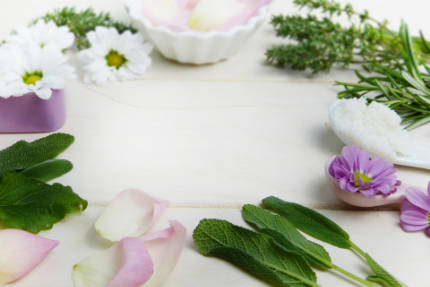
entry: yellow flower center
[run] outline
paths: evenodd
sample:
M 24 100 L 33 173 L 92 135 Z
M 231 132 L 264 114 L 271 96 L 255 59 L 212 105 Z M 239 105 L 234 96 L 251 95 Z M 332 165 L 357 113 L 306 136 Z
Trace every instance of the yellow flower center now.
M 121 67 L 128 61 L 126 57 L 115 50 L 110 50 L 108 54 L 105 57 L 106 61 L 108 66 L 117 68 L 118 69 Z
M 22 79 L 25 84 L 30 85 L 34 85 L 43 78 L 43 73 L 40 71 L 35 71 L 31 73 L 27 72 L 23 75 Z
M 364 184 L 372 182 L 372 178 L 365 174 L 358 171 L 354 172 L 354 185 L 355 187 L 359 187 L 360 185 L 360 180 L 361 178 L 361 182 Z

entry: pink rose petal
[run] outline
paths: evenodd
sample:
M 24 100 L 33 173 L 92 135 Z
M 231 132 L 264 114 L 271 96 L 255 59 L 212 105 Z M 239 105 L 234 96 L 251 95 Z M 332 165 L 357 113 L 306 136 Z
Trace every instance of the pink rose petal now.
M 170 227 L 154 234 L 146 235 L 141 237 L 145 242 L 154 264 L 154 273 L 150 280 L 143 286 L 147 287 L 158 287 L 164 282 L 175 267 L 185 245 L 186 237 L 186 230 L 184 226 L 177 221 L 170 221 Z
M 72 275 L 74 287 L 138 287 L 145 283 L 153 275 L 153 264 L 143 240 L 129 237 L 122 240 L 110 248 L 95 253 L 74 266 Z
M 0 255 L 0 284 L 10 283 L 20 279 L 26 275 L 42 262 L 45 258 L 60 242 L 53 240 L 41 237 L 25 231 L 13 229 L 0 230 L 0 244 L 1 248 Z
M 170 221 L 171 227 L 156 233 L 138 238 L 125 238 L 110 248 L 93 254 L 74 266 L 73 271 L 73 282 L 75 287 L 117 287 L 160 286 L 174 268 L 179 258 L 185 244 L 186 234 L 185 228 L 178 221 Z
M 136 237 L 140 236 L 150 229 L 169 205 L 168 201 L 152 197 L 146 193 L 140 190 L 130 189 L 122 192 L 108 205 L 95 223 L 95 227 L 98 233 L 103 237 L 112 241 L 118 241 L 126 237 Z
M 147 281 L 152 275 L 154 271 L 153 268 L 153 263 L 147 250 L 141 239 L 129 237 L 124 239 L 119 243 L 122 253 L 122 267 L 107 287 L 114 287 L 139 286 Z

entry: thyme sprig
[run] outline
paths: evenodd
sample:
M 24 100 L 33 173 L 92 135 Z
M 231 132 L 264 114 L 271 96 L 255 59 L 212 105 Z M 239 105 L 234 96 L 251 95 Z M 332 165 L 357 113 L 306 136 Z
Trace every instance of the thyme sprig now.
M 309 69 L 314 73 L 328 71 L 336 64 L 347 67 L 351 64 L 385 63 L 391 67 L 395 68 L 402 64 L 400 60 L 403 54 L 402 43 L 396 31 L 392 31 L 387 27 L 388 21 L 380 21 L 370 16 L 367 10 L 358 13 L 350 4 L 343 5 L 333 0 L 294 0 L 294 4 L 301 8 L 306 8 L 310 11 L 306 16 L 298 15 L 278 15 L 273 17 L 271 22 L 275 29 L 277 36 L 292 40 L 292 42 L 271 48 L 266 52 L 267 62 L 280 67 L 288 66 L 296 70 L 305 70 Z M 429 56 L 429 43 L 422 37 L 414 37 L 413 41 L 421 62 Z M 347 25 L 343 25 L 336 21 L 336 16 L 345 17 L 349 20 Z
M 55 22 L 57 26 L 68 26 L 75 36 L 76 46 L 79 51 L 90 46 L 89 42 L 86 36 L 89 31 L 93 31 L 97 26 L 110 27 L 116 28 L 120 34 L 127 30 L 135 33 L 138 31 L 132 25 L 120 22 L 112 18 L 109 13 L 104 12 L 96 13 L 93 9 L 89 8 L 78 12 L 74 7 L 66 7 L 59 10 L 55 10 L 55 11 L 35 20 L 43 19 L 47 22 L 51 20 Z

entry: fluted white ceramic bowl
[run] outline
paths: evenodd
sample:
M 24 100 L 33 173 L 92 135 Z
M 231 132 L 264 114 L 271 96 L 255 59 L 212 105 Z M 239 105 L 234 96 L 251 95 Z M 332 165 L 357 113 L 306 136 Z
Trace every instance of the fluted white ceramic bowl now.
M 133 21 L 139 28 L 144 35 L 156 48 L 165 57 L 182 63 L 193 64 L 206 64 L 215 63 L 229 58 L 237 52 L 256 31 L 264 21 L 269 9 L 269 5 L 262 6 L 256 15 L 248 20 L 247 24 L 235 26 L 228 31 L 210 31 L 206 32 L 189 30 L 177 32 L 163 26 L 154 26 L 150 20 L 144 17 L 142 7 L 142 0 L 125 0 L 126 9 Z

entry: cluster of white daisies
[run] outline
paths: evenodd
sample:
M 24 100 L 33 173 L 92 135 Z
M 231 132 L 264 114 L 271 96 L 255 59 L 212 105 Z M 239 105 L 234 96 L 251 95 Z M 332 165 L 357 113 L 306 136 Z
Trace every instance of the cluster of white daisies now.
M 74 35 L 66 26 L 58 27 L 53 21 L 47 22 L 41 20 L 33 25 L 16 30 L 13 34 L 8 35 L 0 46 L 0 97 L 4 98 L 21 96 L 32 93 L 43 99 L 50 99 L 53 90 L 64 89 L 66 79 L 77 78 L 75 70 L 70 61 L 69 53 L 73 53 Z M 93 31 L 88 32 L 87 37 L 90 44 L 89 48 L 78 52 L 79 63 L 82 67 L 82 77 L 85 83 L 101 84 L 109 80 L 127 80 L 141 78 L 151 63 L 150 54 L 152 50 L 152 45 L 145 42 L 141 34 L 133 34 L 128 30 L 121 34 L 114 28 L 108 28 L 99 26 Z

